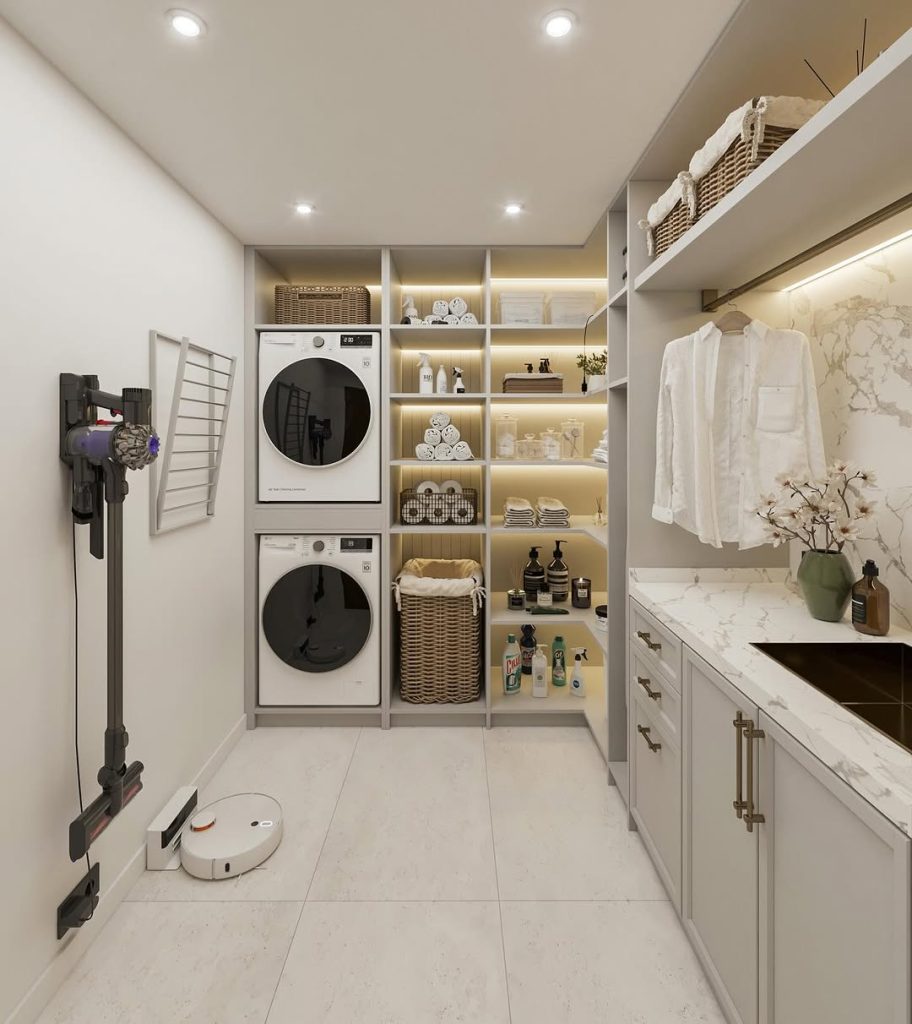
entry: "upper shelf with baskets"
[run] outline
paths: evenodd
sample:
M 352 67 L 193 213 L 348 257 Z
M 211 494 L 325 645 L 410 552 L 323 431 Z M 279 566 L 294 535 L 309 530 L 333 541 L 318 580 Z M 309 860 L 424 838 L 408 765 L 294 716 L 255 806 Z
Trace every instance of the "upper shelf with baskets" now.
M 837 239 L 845 230 L 911 195 L 909 168 L 912 164 L 912 133 L 896 128 L 908 122 L 909 97 L 912 93 L 912 29 L 874 60 L 864 71 L 692 227 L 634 279 L 637 291 L 738 288 L 823 242 Z M 776 278 L 779 289 L 839 260 L 838 249 L 828 245 L 826 252 Z M 872 223 L 866 236 L 871 246 L 879 240 L 870 233 L 892 229 Z M 860 250 L 855 231 L 849 251 Z

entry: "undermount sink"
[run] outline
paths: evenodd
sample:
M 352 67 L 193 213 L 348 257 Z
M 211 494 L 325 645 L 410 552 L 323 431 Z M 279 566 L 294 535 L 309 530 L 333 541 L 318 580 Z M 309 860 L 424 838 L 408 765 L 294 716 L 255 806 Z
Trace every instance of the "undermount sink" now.
M 757 643 L 752 645 L 855 714 L 908 750 L 912 753 L 912 646 L 901 642 L 863 643 Z

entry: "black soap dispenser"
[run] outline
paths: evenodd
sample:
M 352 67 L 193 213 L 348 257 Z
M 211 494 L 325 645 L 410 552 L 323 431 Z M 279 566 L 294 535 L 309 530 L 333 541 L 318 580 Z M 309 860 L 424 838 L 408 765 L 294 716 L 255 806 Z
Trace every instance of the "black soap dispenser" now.
M 561 548 L 562 540 L 556 540 L 552 559 L 547 568 L 546 580 L 552 594 L 553 602 L 564 602 L 568 601 L 570 583 L 569 582 L 570 575 L 568 566 L 564 560 Z
M 529 559 L 523 570 L 523 588 L 530 602 L 534 601 L 537 595 L 545 581 L 545 569 L 538 560 L 539 552 L 538 548 L 533 546 L 529 552 Z

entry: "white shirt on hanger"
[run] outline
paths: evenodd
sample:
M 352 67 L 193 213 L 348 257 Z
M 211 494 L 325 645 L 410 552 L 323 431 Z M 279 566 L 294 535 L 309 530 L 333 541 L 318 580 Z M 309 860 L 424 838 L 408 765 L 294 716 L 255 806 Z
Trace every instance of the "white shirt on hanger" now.
M 755 319 L 741 332 L 723 335 L 711 321 L 695 333 L 669 343 L 664 352 L 658 406 L 654 518 L 665 523 L 675 523 L 697 535 L 704 542 L 720 548 L 723 542 L 737 542 L 742 550 L 767 543 L 763 522 L 753 510 L 763 495 L 776 489 L 775 478 L 786 471 L 820 478 L 826 467 L 815 379 L 807 337 L 798 331 L 773 329 Z

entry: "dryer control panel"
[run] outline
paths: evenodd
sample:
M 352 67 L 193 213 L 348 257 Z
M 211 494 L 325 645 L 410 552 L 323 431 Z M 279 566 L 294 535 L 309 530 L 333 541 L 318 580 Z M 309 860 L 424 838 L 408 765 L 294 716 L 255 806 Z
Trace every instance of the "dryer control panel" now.
M 340 542 L 341 550 L 348 551 L 369 552 L 373 550 L 373 542 L 372 538 L 366 537 L 343 537 Z

